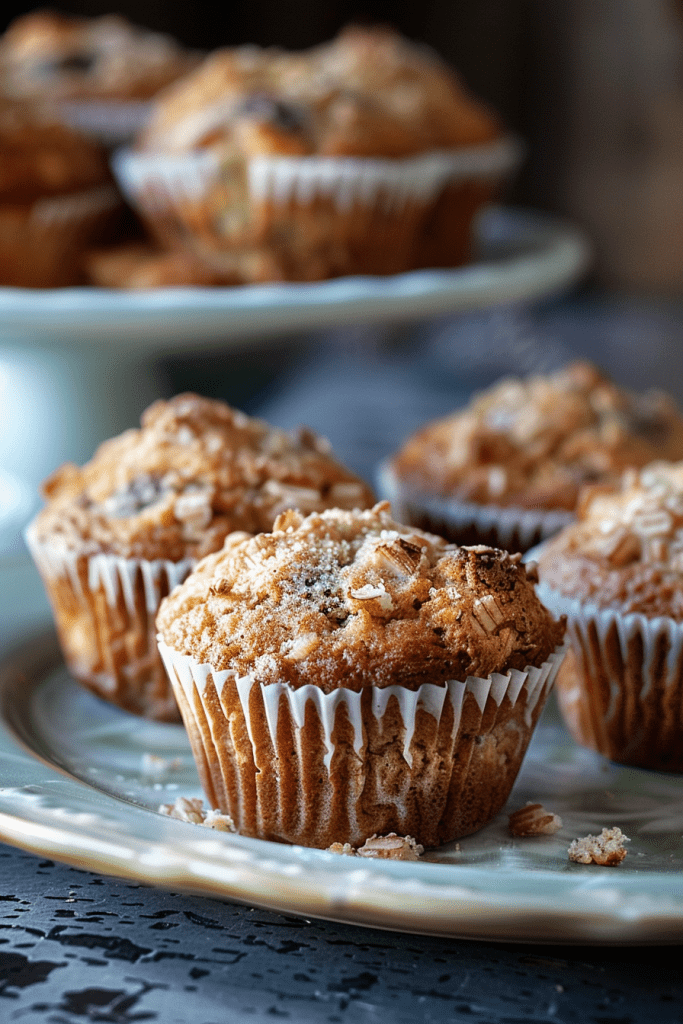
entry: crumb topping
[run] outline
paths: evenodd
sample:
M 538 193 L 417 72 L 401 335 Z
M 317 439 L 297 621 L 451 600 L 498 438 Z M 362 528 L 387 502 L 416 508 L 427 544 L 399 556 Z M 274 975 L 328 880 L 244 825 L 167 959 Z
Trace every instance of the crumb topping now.
M 143 148 L 153 151 L 178 151 L 211 147 L 227 155 L 405 156 L 412 153 L 488 141 L 501 133 L 496 119 L 484 105 L 470 96 L 454 73 L 429 48 L 412 43 L 387 28 L 355 27 L 344 30 L 336 39 L 301 53 L 247 46 L 213 51 L 198 70 L 158 96 L 155 112 L 140 142 Z
M 542 664 L 563 638 L 564 622 L 556 622 L 536 597 L 534 586 L 518 556 L 486 547 L 458 547 L 427 533 L 394 522 L 386 501 L 367 511 L 331 510 L 304 516 L 291 510 L 277 518 L 272 533 L 253 536 L 241 532 L 228 536 L 223 549 L 201 561 L 192 575 L 163 602 L 156 623 L 166 645 L 218 670 L 231 669 L 241 676 L 253 672 L 263 682 L 285 682 L 295 688 L 309 683 L 329 691 L 341 685 L 352 689 L 399 684 L 415 690 L 424 682 L 438 683 Z
M 176 561 L 186 557 L 198 558 L 219 548 L 227 534 L 238 529 L 253 532 L 269 530 L 278 514 L 293 506 L 307 512 L 332 506 L 365 507 L 372 503 L 372 492 L 363 482 L 335 461 L 325 440 L 304 429 L 293 435 L 244 414 L 218 401 L 184 393 L 168 401 L 157 401 L 143 414 L 141 426 L 104 443 L 86 466 L 64 465 L 42 486 L 48 504 L 35 520 L 38 537 L 67 550 L 83 552 L 108 551 L 127 557 L 164 558 Z
M 568 856 L 570 861 L 585 864 L 595 863 L 601 866 L 618 866 L 628 854 L 624 844 L 630 842 L 629 838 L 623 834 L 619 827 L 612 828 L 603 828 L 599 836 L 590 835 L 572 841 L 568 849 Z
M 669 464 L 657 462 L 639 471 L 627 471 L 617 485 L 591 488 L 585 491 L 578 509 L 578 520 L 548 542 L 539 561 L 539 572 L 543 581 L 564 594 L 593 602 L 602 607 L 618 607 L 626 613 L 638 612 L 653 618 L 661 614 L 683 622 L 683 463 Z
M 110 14 L 99 17 L 78 17 L 51 10 L 39 9 L 13 19 L 0 40 L 0 64 L 3 74 L 3 88 L 12 95 L 58 98 L 148 98 L 196 65 L 198 57 L 185 49 L 171 37 L 130 23 L 121 16 Z
M 539 803 L 528 803 L 528 804 L 509 815 L 509 828 L 512 835 L 522 837 L 541 835 L 552 835 L 562 828 L 562 820 L 558 815 L 548 811 Z
M 628 467 L 641 467 L 656 459 L 683 459 L 683 417 L 670 398 L 658 391 L 635 395 L 616 386 L 589 363 L 576 362 L 553 374 L 532 376 L 525 380 L 506 379 L 476 396 L 466 408 L 428 425 L 411 437 L 393 460 L 394 471 L 404 483 L 424 492 L 499 506 L 575 510 L 581 486 L 592 481 L 614 480 Z

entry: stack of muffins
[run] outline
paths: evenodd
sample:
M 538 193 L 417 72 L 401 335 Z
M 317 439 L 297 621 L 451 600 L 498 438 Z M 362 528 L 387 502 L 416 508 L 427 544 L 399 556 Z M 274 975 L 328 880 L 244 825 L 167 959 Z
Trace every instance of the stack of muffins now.
M 322 440 L 305 431 L 296 438 L 213 401 L 185 394 L 150 407 L 141 426 L 105 443 L 85 467 L 64 466 L 44 485 L 47 502 L 28 530 L 27 540 L 48 591 L 68 668 L 92 691 L 127 711 L 173 722 L 181 712 L 210 805 L 229 815 L 242 833 L 267 839 L 325 847 L 335 843 L 359 845 L 378 832 L 406 834 L 430 847 L 483 827 L 504 805 L 561 660 L 564 623 L 547 612 L 535 593 L 534 577 L 517 556 L 490 547 L 460 547 L 393 519 L 387 503 L 374 505 L 371 489 L 335 460 Z
M 80 255 L 92 284 L 134 288 L 180 284 L 234 284 L 276 281 L 316 281 L 349 274 L 391 274 L 421 267 L 454 267 L 471 259 L 474 216 L 496 194 L 520 161 L 520 147 L 485 104 L 471 96 L 455 74 L 430 49 L 410 42 L 389 29 L 349 28 L 329 43 L 299 53 L 248 46 L 219 49 L 201 58 L 170 40 L 111 16 L 86 20 L 39 10 L 14 21 L 0 40 L 0 94 L 9 102 L 48 104 L 52 116 L 106 144 L 127 139 L 129 146 L 114 153 L 112 167 L 121 191 L 140 220 L 128 239 L 104 248 L 86 239 Z

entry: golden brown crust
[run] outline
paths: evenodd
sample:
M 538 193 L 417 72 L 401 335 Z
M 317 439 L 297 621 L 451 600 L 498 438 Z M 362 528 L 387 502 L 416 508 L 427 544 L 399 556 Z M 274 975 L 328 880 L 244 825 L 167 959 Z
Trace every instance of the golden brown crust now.
M 133 25 L 117 14 L 85 19 L 43 9 L 20 16 L 11 23 L 0 41 L 0 66 L 5 90 L 14 95 L 41 97 L 52 100 L 70 98 L 148 98 L 195 66 L 199 58 L 182 47 L 170 37 Z
M 551 375 L 537 375 L 524 380 L 506 379 L 476 397 L 467 408 L 427 425 L 410 438 L 392 461 L 393 470 L 405 486 L 421 492 L 503 507 L 574 510 L 581 486 L 592 480 L 615 480 L 629 466 L 641 467 L 656 459 L 683 459 L 683 418 L 671 399 L 660 393 L 631 394 L 616 386 L 588 363 L 578 361 Z
M 467 93 L 457 77 L 432 51 L 409 42 L 388 29 L 349 28 L 331 42 L 301 53 L 245 47 L 215 51 L 194 73 L 159 96 L 152 120 L 142 138 L 143 149 L 181 152 L 206 145 L 248 154 L 379 156 L 396 157 L 428 150 L 488 142 L 502 133 L 498 121 L 490 111 Z
M 543 581 L 562 594 L 595 604 L 602 608 L 615 608 L 625 614 L 635 612 L 651 617 L 664 616 L 683 622 L 683 464 L 654 463 L 639 472 L 627 472 L 618 484 L 585 490 L 578 512 L 579 519 L 546 544 L 539 562 L 539 572 Z
M 542 664 L 561 641 L 565 624 L 555 622 L 536 597 L 534 587 L 518 557 L 489 548 L 459 548 L 431 535 L 393 522 L 387 502 L 371 510 L 347 512 L 335 509 L 306 517 L 291 511 L 277 519 L 272 533 L 253 536 L 242 533 L 228 536 L 223 550 L 206 558 L 187 581 L 163 602 L 156 622 L 166 645 L 218 670 L 233 669 L 239 677 L 253 672 L 262 683 L 285 682 L 295 689 L 309 683 L 327 692 L 342 686 L 354 690 L 398 684 L 413 690 L 426 682 L 437 684 Z
M 294 436 L 230 408 L 224 403 L 184 393 L 168 401 L 157 401 L 143 415 L 141 429 L 132 429 L 104 443 L 82 469 L 70 463 L 60 467 L 44 485 L 47 504 L 34 523 L 37 541 L 47 541 L 55 552 L 86 554 L 109 552 L 129 558 L 181 560 L 200 557 L 218 548 L 227 534 L 236 529 L 257 531 L 270 529 L 277 514 L 293 506 L 309 511 L 336 505 L 361 508 L 373 502 L 369 487 L 333 459 L 324 440 L 305 430 Z

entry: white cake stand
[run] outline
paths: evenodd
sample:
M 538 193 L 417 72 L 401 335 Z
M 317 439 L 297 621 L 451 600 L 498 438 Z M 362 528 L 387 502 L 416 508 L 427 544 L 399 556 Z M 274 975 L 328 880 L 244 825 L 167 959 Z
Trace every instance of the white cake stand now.
M 542 298 L 573 285 L 589 267 L 590 248 L 582 233 L 562 221 L 533 211 L 493 207 L 482 213 L 476 227 L 477 259 L 469 266 L 455 269 L 417 271 L 385 278 L 355 277 L 317 283 L 215 288 L 172 288 L 129 293 L 88 287 L 47 290 L 0 288 L 0 469 L 22 483 L 33 496 L 40 481 L 63 461 L 85 462 L 99 442 L 138 422 L 141 411 L 161 393 L 155 360 L 172 352 L 231 351 L 299 333 L 349 325 L 405 322 Z

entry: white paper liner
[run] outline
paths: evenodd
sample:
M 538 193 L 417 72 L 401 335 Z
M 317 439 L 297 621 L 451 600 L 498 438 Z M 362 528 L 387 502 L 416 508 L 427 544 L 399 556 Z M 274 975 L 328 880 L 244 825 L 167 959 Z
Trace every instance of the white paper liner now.
M 448 537 L 455 537 L 468 531 L 474 531 L 484 536 L 494 532 L 499 547 L 507 549 L 516 541 L 522 551 L 552 536 L 574 521 L 573 513 L 561 510 L 552 511 L 479 504 L 455 499 L 423 494 L 403 485 L 394 473 L 389 462 L 384 461 L 377 472 L 377 495 L 391 502 L 394 517 L 399 521 L 420 525 L 424 522 L 429 523 L 424 528 L 438 534 L 442 532 Z
M 258 759 L 259 741 L 254 731 L 253 711 L 264 713 L 273 750 L 278 750 L 278 722 L 284 699 L 298 734 L 297 742 L 299 762 L 303 765 L 304 757 L 300 741 L 309 702 L 315 707 L 322 729 L 325 751 L 323 762 L 329 781 L 333 779 L 332 762 L 336 751 L 334 733 L 338 726 L 337 713 L 342 704 L 353 732 L 353 749 L 360 765 L 364 763 L 367 729 L 362 707 L 363 693 L 341 687 L 327 693 L 311 683 L 295 689 L 284 683 L 261 683 L 253 673 L 239 678 L 232 670 L 214 671 L 209 664 L 200 664 L 193 657 L 174 650 L 158 636 L 159 651 L 181 707 L 195 708 L 197 700 L 205 702 L 208 680 L 212 680 L 220 701 L 226 682 L 234 682 L 255 764 Z M 403 721 L 403 756 L 409 781 L 414 765 L 412 746 L 418 711 L 426 712 L 434 718 L 438 729 L 447 701 L 453 709 L 451 744 L 458 734 L 466 694 L 473 695 L 482 717 L 490 697 L 498 708 L 506 695 L 513 707 L 523 709 L 522 720 L 527 734 L 524 744 L 525 750 L 535 721 L 555 681 L 565 650 L 562 645 L 541 666 L 492 675 L 488 678 L 468 677 L 464 682 L 451 680 L 442 685 L 424 683 L 416 691 L 400 685 L 372 688 L 370 707 L 372 715 L 379 721 L 383 719 L 393 698 Z M 185 720 L 199 768 L 211 774 L 207 763 L 215 758 L 204 749 L 201 731 Z M 347 809 L 352 831 L 358 828 L 354 803 L 358 795 L 350 782 L 347 797 Z M 385 792 L 382 803 L 401 803 L 400 812 L 405 813 L 404 796 Z M 220 808 L 231 814 L 240 828 L 240 808 Z M 238 730 L 233 714 L 226 711 L 230 721 L 230 731 Z M 213 734 L 210 710 L 207 714 Z
M 39 539 L 33 522 L 25 529 L 24 540 L 52 599 L 52 588 L 60 580 L 66 580 L 84 618 L 94 622 L 97 606 L 96 595 L 103 591 L 108 608 L 115 610 L 121 598 L 128 618 L 125 629 L 130 636 L 148 637 L 163 595 L 184 581 L 197 562 L 189 557 L 177 562 L 165 559 L 149 560 L 137 558 L 126 558 L 105 553 L 86 554 L 67 550 Z M 172 697 L 168 694 L 164 672 L 154 646 L 137 659 L 131 652 L 141 644 L 122 645 L 120 631 L 116 636 L 117 652 L 115 672 L 89 670 L 86 666 L 98 659 L 95 640 L 91 638 L 92 650 L 87 649 L 87 643 L 79 633 L 79 639 L 86 649 L 72 646 L 69 635 L 69 621 L 62 619 L 62 609 L 53 605 L 67 664 L 78 677 L 102 696 L 134 711 L 139 702 L 138 712 L 153 718 L 174 719 L 177 715 Z M 93 636 L 106 645 L 110 626 L 104 621 L 93 625 Z M 136 588 L 141 578 L 147 622 L 142 620 L 136 605 Z M 156 693 L 146 710 L 143 690 Z M 85 585 L 82 572 L 84 560 L 87 570 L 87 581 Z M 74 612 L 70 610 L 67 618 L 74 619 Z
M 99 141 L 107 146 L 118 146 L 131 142 L 145 126 L 152 112 L 152 103 L 147 100 L 134 99 L 126 100 L 83 99 L 61 100 L 57 105 L 57 112 L 68 125 Z
M 567 615 L 567 640 L 572 652 L 576 673 L 558 691 L 559 702 L 568 726 L 577 740 L 618 761 L 663 768 L 672 757 L 663 747 L 674 742 L 677 752 L 683 748 L 683 719 L 680 712 L 683 702 L 683 623 L 664 616 L 648 617 L 640 613 L 623 613 L 564 595 L 541 580 L 536 588 L 539 599 L 555 616 Z M 528 552 L 528 559 L 537 560 L 543 550 L 540 546 Z M 632 665 L 634 642 L 639 654 L 638 664 Z M 647 751 L 649 732 L 655 737 L 651 753 Z M 677 753 L 677 759 L 683 771 L 683 753 Z M 609 689 L 606 702 L 603 694 L 605 685 Z M 613 648 L 615 638 L 618 645 L 617 657 Z M 667 655 L 661 657 L 663 642 Z
M 399 211 L 410 203 L 429 204 L 436 198 L 447 184 L 474 180 L 496 181 L 519 165 L 523 150 L 518 139 L 506 137 L 487 144 L 399 159 L 305 156 L 301 157 L 261 156 L 248 159 L 246 171 L 250 199 L 284 205 L 293 200 L 307 205 L 319 197 L 333 199 L 339 212 L 347 212 L 356 204 L 373 207 L 379 202 L 386 211 Z M 214 152 L 196 151 L 176 155 L 138 152 L 122 148 L 113 155 L 112 168 L 122 191 L 133 206 L 144 205 L 148 202 L 149 185 L 156 185 L 166 195 L 197 200 L 219 178 L 223 162 Z

